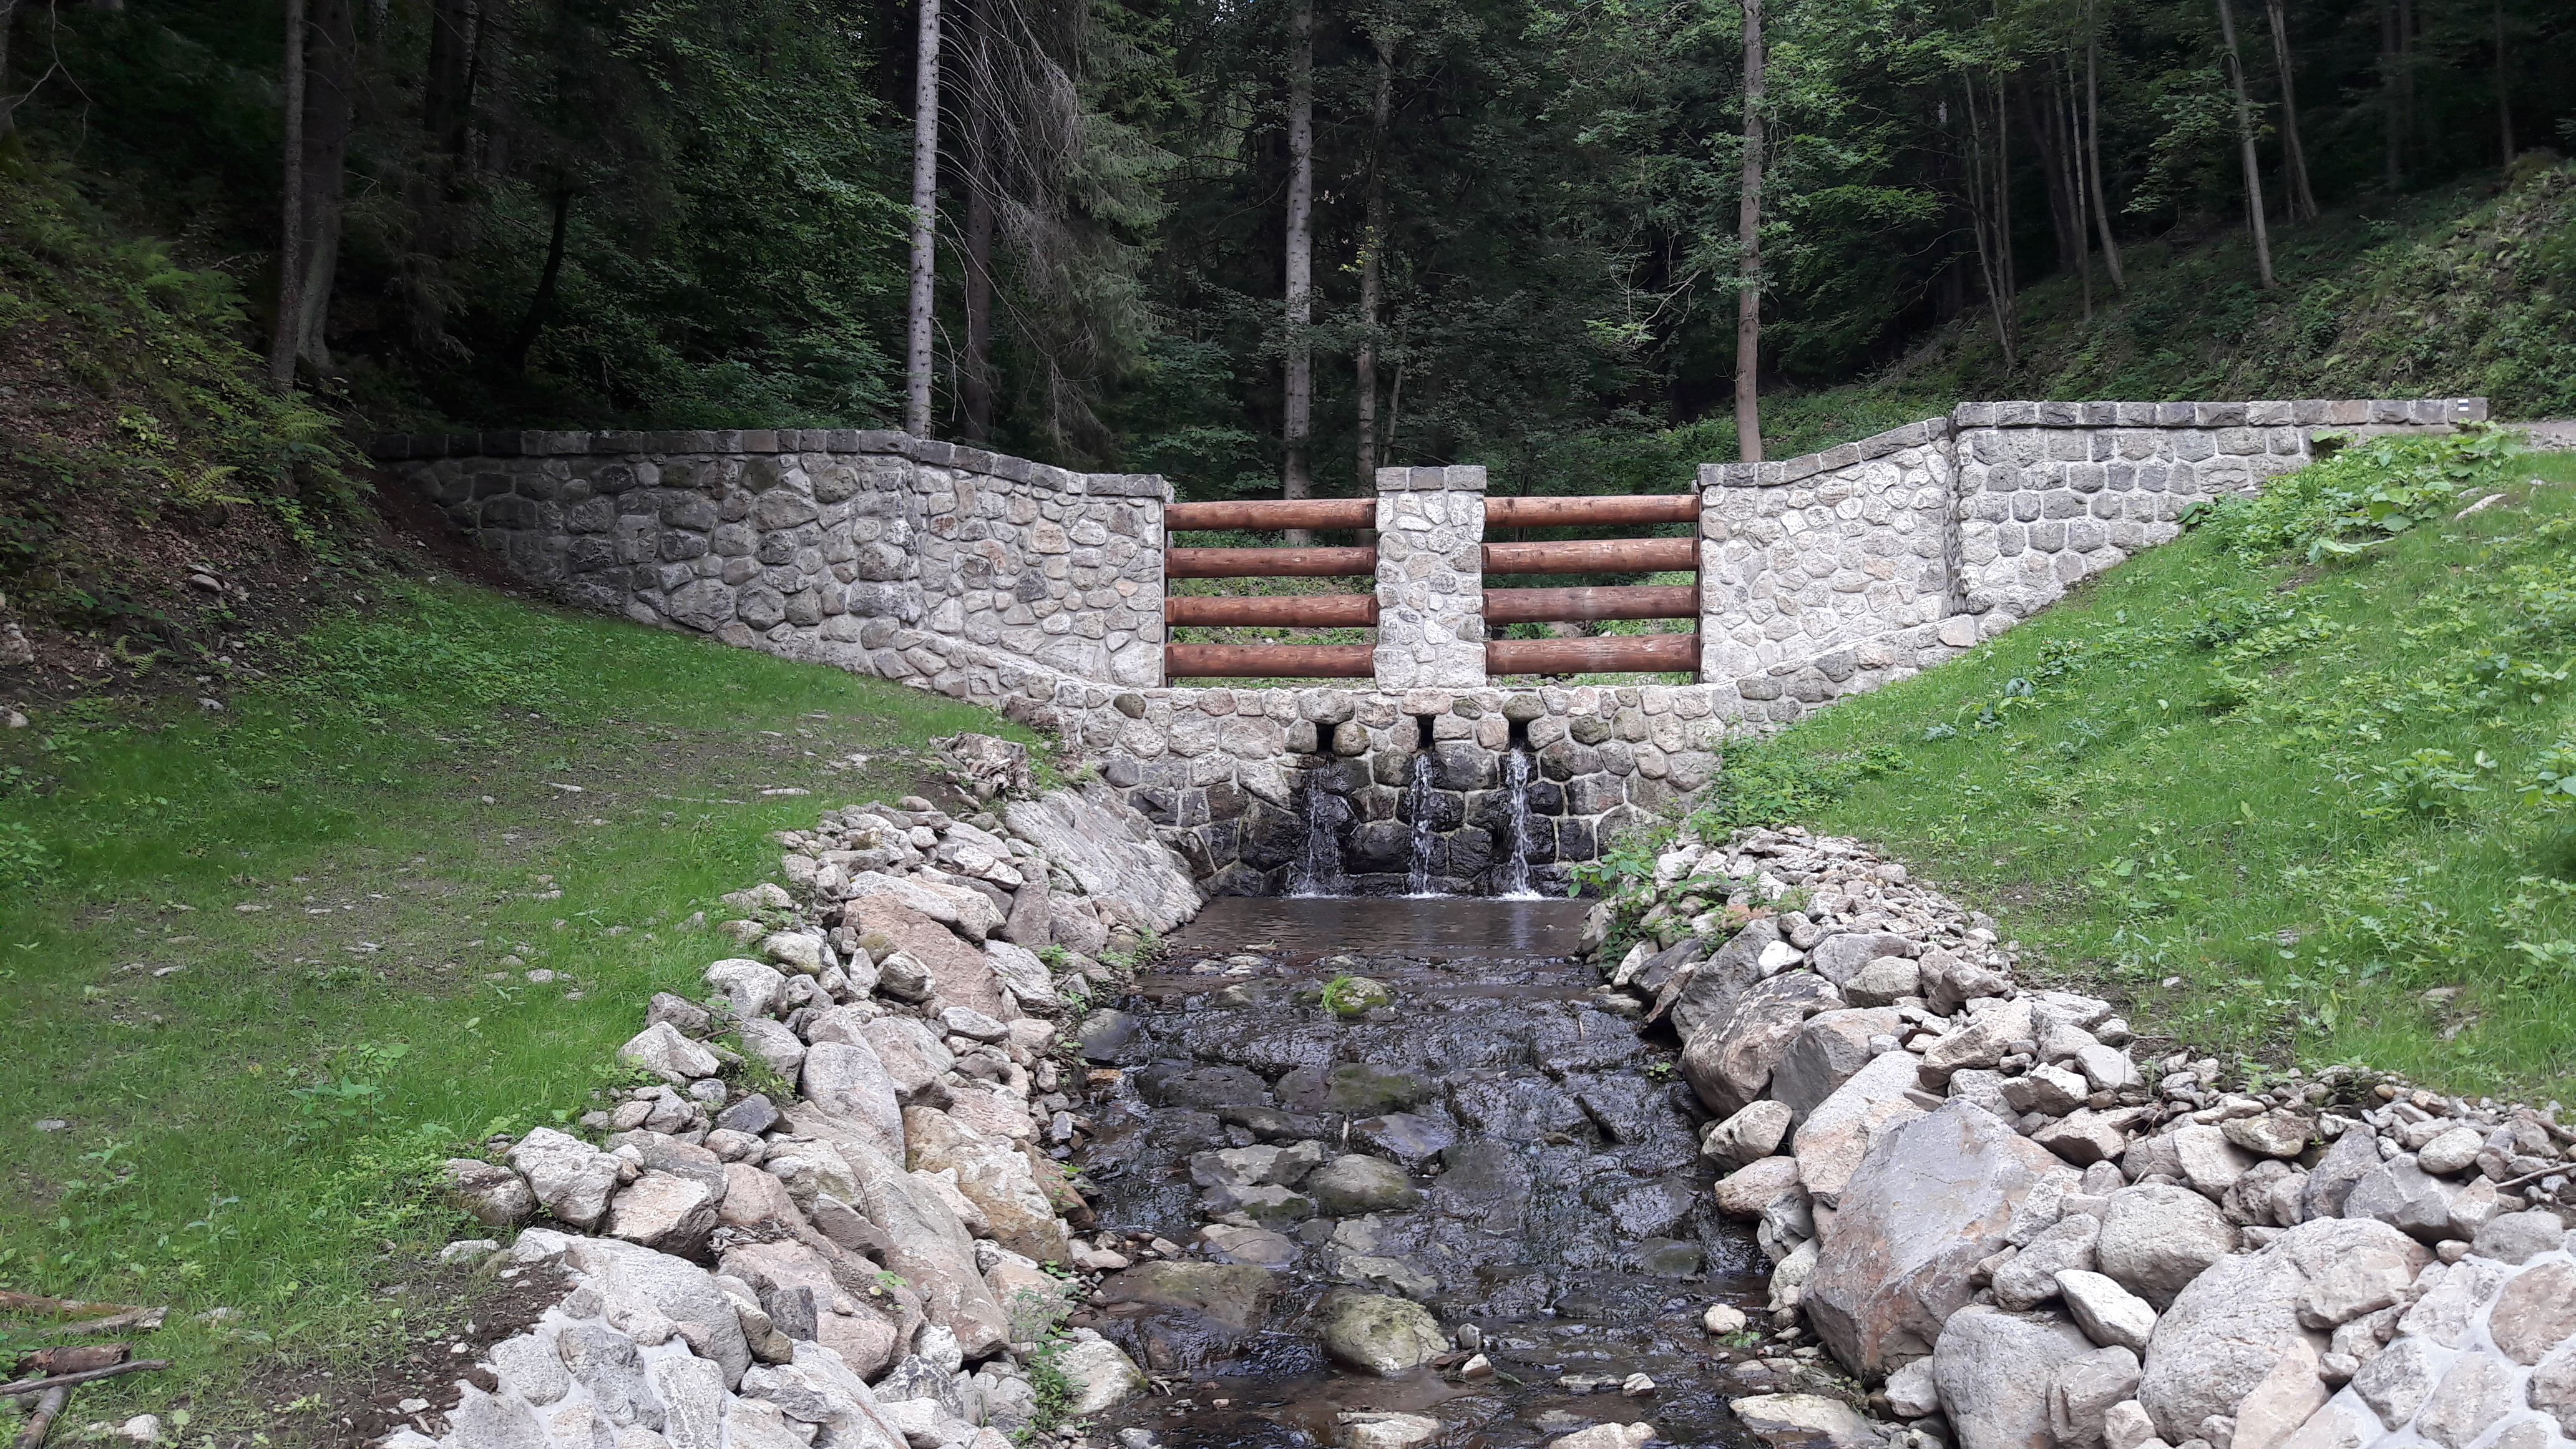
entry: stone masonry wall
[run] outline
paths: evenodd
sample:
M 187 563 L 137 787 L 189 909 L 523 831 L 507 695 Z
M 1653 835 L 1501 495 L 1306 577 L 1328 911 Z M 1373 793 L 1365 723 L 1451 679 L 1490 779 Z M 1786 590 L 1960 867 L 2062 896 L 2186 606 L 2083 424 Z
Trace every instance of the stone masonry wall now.
M 380 437 L 373 449 L 520 575 L 579 605 L 718 637 L 729 643 L 904 681 L 1022 714 L 1091 685 L 1159 686 L 1163 645 L 1162 511 L 1170 489 L 1159 476 L 1083 474 L 898 433 L 843 431 L 522 434 Z
M 1471 688 L 1486 683 L 1481 550 L 1484 532 L 1487 473 L 1481 466 L 1382 468 L 1377 471 L 1375 590 L 1380 611 L 1373 660 L 1376 685 L 1383 690 L 1422 687 Z
M 2483 398 L 2420 400 L 2200 402 L 1981 402 L 1823 453 L 1774 463 L 1702 465 L 1702 679 L 1735 695 L 1745 724 L 1775 728 L 1841 696 L 1868 691 L 1956 655 L 2061 597 L 2072 585 L 2180 532 L 2179 515 L 2194 501 L 2246 491 L 2314 459 L 2319 434 L 2447 427 L 2487 417 Z

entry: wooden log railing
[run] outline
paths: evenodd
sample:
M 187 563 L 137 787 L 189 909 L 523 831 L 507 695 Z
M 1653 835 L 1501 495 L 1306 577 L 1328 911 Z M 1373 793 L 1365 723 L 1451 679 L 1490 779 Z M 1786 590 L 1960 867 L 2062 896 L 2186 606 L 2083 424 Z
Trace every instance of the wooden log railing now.
M 1376 625 L 1379 605 L 1374 595 L 1293 595 L 1241 597 L 1173 596 L 1166 598 L 1166 625 L 1281 627 L 1367 627 Z
M 1698 589 L 1691 585 L 1572 588 L 1520 588 L 1488 589 L 1484 596 L 1484 616 L 1488 624 L 1677 618 L 1696 618 L 1698 611 Z
M 1695 672 L 1698 666 L 1699 638 L 1696 634 L 1665 634 L 1534 640 L 1495 640 L 1486 645 L 1486 669 L 1492 675 L 1536 675 L 1615 672 Z
M 1176 547 L 1165 549 L 1165 574 L 1167 578 L 1329 577 L 1374 575 L 1377 553 L 1372 547 L 1236 548 Z
M 1365 529 L 1375 527 L 1375 501 L 1369 498 L 1271 499 L 1170 504 L 1165 508 L 1164 527 L 1171 531 L 1306 529 Z
M 1696 569 L 1698 541 L 1688 538 L 1633 539 L 1484 544 L 1484 572 L 1488 574 L 1645 572 Z
M 1302 645 L 1268 644 L 1236 645 L 1170 644 L 1165 647 L 1167 678 L 1368 678 L 1374 675 L 1373 648 L 1368 645 Z

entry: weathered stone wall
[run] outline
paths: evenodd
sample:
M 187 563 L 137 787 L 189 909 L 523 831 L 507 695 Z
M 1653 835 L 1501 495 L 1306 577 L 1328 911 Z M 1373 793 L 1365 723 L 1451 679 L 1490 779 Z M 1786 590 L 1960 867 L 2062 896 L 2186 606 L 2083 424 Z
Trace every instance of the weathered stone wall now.
M 1375 591 L 1380 612 L 1373 655 L 1374 683 L 1381 689 L 1472 688 L 1486 683 L 1482 566 L 1487 471 L 1481 467 L 1380 468 L 1377 472 Z
M 1692 686 L 1387 691 L 1339 689 L 1161 689 L 1114 693 L 1102 707 L 1063 712 L 1056 721 L 1073 751 L 1102 761 L 1103 779 L 1149 819 L 1215 894 L 1282 894 L 1291 888 L 1315 810 L 1322 809 L 1355 893 L 1386 894 L 1407 890 L 1417 806 L 1437 837 L 1429 864 L 1434 890 L 1484 893 L 1511 852 L 1511 800 L 1502 783 L 1513 750 L 1531 751 L 1528 860 L 1532 887 L 1563 887 L 1570 864 L 1594 859 L 1608 837 L 1706 784 L 1716 773 L 1731 692 Z M 1428 754 L 1429 778 L 1419 792 L 1412 787 L 1416 752 Z M 1339 808 L 1309 799 L 1311 791 L 1334 797 Z
M 1024 711 L 1091 683 L 1149 687 L 1162 682 L 1162 512 L 1170 487 L 1158 476 L 1084 474 L 896 433 L 845 431 L 489 434 L 378 439 L 375 451 L 520 575 L 578 604 L 779 654 L 914 683 L 939 693 Z
M 2312 461 L 2318 434 L 2446 427 L 2487 417 L 2483 398 L 2419 400 L 2199 402 L 1982 402 L 1816 455 L 1774 462 L 1702 465 L 1702 679 L 1735 695 L 1746 724 L 1777 727 L 1843 695 L 1864 692 L 1954 656 L 2060 598 L 2071 585 L 2178 534 L 2180 513 L 2195 501 L 2258 489 L 2267 479 Z

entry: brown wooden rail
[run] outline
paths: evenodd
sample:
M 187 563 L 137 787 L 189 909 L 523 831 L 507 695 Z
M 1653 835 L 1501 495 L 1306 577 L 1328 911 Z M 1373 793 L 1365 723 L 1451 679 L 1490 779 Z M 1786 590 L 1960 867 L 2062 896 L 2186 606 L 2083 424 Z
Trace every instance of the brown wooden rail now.
M 1485 574 L 1596 573 L 1696 570 L 1698 557 L 1698 541 L 1688 538 L 1639 539 L 1517 543 L 1490 543 L 1483 546 Z
M 1176 644 L 1166 646 L 1165 673 L 1167 678 L 1366 678 L 1374 675 L 1373 648 L 1367 645 L 1302 645 L 1268 644 L 1234 645 Z
M 1372 594 L 1240 597 L 1172 596 L 1165 599 L 1165 622 L 1170 625 L 1301 627 L 1371 626 L 1377 622 L 1377 600 Z
M 1699 638 L 1695 633 L 1567 639 L 1490 641 L 1485 647 L 1488 674 L 1504 676 L 1612 672 L 1695 672 L 1698 666 Z
M 1574 588 L 1503 588 L 1485 590 L 1483 615 L 1489 624 L 1599 620 L 1697 617 L 1699 589 L 1690 585 Z
M 1696 521 L 1699 516 L 1699 497 L 1695 494 L 1571 497 L 1489 497 L 1486 506 L 1487 528 L 1502 527 L 1601 526 L 1619 524 L 1646 524 Z
M 1376 550 L 1365 547 L 1257 548 L 1215 548 L 1185 547 L 1165 549 L 1164 566 L 1166 578 L 1294 577 L 1373 576 L 1376 565 Z
M 1306 528 L 1313 529 L 1362 529 L 1375 527 L 1375 501 L 1371 498 L 1265 499 L 1170 504 L 1165 508 L 1164 527 L 1173 531 Z

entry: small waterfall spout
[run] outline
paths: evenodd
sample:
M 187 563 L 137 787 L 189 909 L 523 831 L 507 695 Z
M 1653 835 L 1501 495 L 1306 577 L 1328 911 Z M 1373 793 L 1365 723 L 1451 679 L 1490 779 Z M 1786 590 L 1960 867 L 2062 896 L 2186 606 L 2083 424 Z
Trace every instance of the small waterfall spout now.
M 1429 750 L 1421 750 L 1412 757 L 1407 805 L 1411 818 L 1411 833 L 1408 890 L 1414 896 L 1434 895 L 1432 863 L 1438 840 L 1433 821 L 1433 759 Z
M 1492 873 L 1492 895 L 1512 899 L 1539 899 L 1530 884 L 1528 855 L 1531 829 L 1528 789 L 1532 764 L 1527 750 L 1515 747 L 1503 757 L 1503 784 L 1506 797 L 1508 844 L 1508 856 Z
M 1352 818 L 1348 801 L 1310 782 L 1305 789 L 1304 811 L 1306 830 L 1300 853 L 1291 871 L 1289 895 L 1296 897 L 1334 897 L 1349 893 L 1339 829 Z

